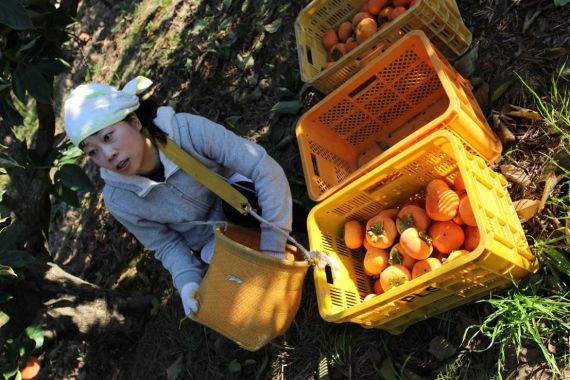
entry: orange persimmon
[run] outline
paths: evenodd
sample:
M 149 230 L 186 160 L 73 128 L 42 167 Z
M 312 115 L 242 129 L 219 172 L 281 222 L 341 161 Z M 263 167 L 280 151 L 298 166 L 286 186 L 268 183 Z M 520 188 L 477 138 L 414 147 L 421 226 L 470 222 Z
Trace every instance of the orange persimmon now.
M 339 42 L 338 36 L 336 30 L 334 29 L 327 29 L 323 35 L 322 40 L 323 45 L 327 53 L 331 50 L 333 46 Z
M 418 206 L 410 204 L 403 207 L 398 213 L 396 223 L 397 228 L 399 233 L 401 233 L 406 229 L 414 226 L 417 230 L 422 231 L 422 230 L 427 231 L 431 223 L 431 221 L 424 209 Z
M 364 229 L 362 225 L 359 221 L 355 220 L 348 220 L 344 225 L 344 241 L 347 248 L 352 249 L 356 249 L 362 246 L 364 238 Z
M 396 6 L 392 11 L 389 16 L 390 19 L 393 20 L 405 13 L 407 10 L 407 8 L 400 6 Z
M 403 251 L 398 242 L 398 244 L 393 245 L 390 251 L 389 256 L 389 264 L 394 265 L 401 264 L 405 266 L 409 269 L 411 269 L 417 260 L 413 258 Z
M 480 240 L 480 232 L 478 227 L 472 226 L 466 226 L 464 227 L 465 237 L 464 248 L 469 251 L 473 251 L 474 250 L 479 246 Z
M 388 251 L 373 247 L 367 251 L 364 257 L 363 264 L 365 274 L 369 276 L 379 275 L 389 264 L 389 256 Z
M 466 255 L 470 253 L 468 250 L 467 250 L 461 249 L 463 250 L 456 250 L 452 251 L 448 257 L 447 256 L 446 263 L 449 262 L 450 262 L 458 258 Z
M 433 246 L 440 252 L 445 253 L 449 253 L 459 248 L 464 244 L 465 236 L 463 229 L 453 221 L 440 221 L 435 223 L 430 227 L 428 234 L 432 241 Z
M 373 17 L 370 13 L 366 12 L 360 12 L 355 14 L 352 20 L 352 26 L 354 31 L 360 22 L 360 21 L 366 18 L 373 18 Z
M 462 194 L 460 198 L 458 209 L 458 213 L 466 225 L 473 226 L 477 226 L 476 220 L 467 194 Z
M 368 0 L 368 12 L 374 16 L 378 15 L 383 8 L 383 7 L 387 5 L 388 1 L 389 0 Z
M 340 42 L 345 42 L 347 41 L 349 37 L 351 37 L 353 29 L 352 24 L 350 21 L 346 21 L 342 23 L 341 23 L 338 28 L 338 37 Z
M 436 269 L 440 268 L 442 264 L 441 261 L 434 257 L 429 257 L 424 260 L 417 261 L 413 267 L 411 273 L 413 279 L 426 273 Z
M 369 219 L 366 225 L 365 234 L 365 238 L 372 247 L 385 249 L 391 247 L 397 236 L 397 231 L 394 220 L 384 215 L 379 214 Z
M 447 189 L 439 188 L 426 193 L 426 211 L 428 216 L 432 219 L 438 221 L 447 221 L 453 219 L 457 213 L 459 205 L 459 197 L 456 192 L 448 188 Z
M 388 266 L 380 275 L 379 281 L 383 290 L 387 291 L 394 287 L 404 284 L 411 280 L 411 274 L 408 268 L 402 265 L 398 264 L 396 265 Z
M 372 18 L 363 18 L 357 25 L 355 29 L 355 33 L 356 39 L 359 44 L 366 40 L 377 32 L 377 25 L 376 21 Z
M 402 232 L 399 242 L 400 248 L 407 254 L 413 258 L 417 260 L 421 260 L 425 259 L 430 256 L 433 251 L 433 247 L 429 238 L 425 233 L 419 231 L 415 228 L 411 227 Z

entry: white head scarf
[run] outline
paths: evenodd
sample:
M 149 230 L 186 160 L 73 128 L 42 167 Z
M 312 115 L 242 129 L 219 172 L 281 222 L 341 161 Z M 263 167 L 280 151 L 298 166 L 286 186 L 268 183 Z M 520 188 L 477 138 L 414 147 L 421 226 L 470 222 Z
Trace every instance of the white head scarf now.
M 89 83 L 78 86 L 68 96 L 64 104 L 64 127 L 67 134 L 73 144 L 77 145 L 86 138 L 102 129 L 125 119 L 127 115 L 136 110 L 140 104 L 138 95 L 153 85 L 151 80 L 142 76 L 139 76 L 129 82 L 120 90 L 112 86 L 98 83 Z

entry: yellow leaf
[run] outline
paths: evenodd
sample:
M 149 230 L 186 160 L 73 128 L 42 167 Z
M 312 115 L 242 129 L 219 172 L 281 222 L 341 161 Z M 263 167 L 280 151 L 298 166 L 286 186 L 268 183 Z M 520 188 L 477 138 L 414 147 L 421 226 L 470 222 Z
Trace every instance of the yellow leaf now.
M 542 196 L 540 201 L 540 205 L 539 210 L 543 209 L 547 200 L 555 186 L 557 185 L 561 178 L 557 177 L 555 173 L 550 171 L 546 178 Z
M 539 209 L 540 205 L 540 201 L 536 200 L 522 199 L 523 200 L 514 201 L 513 204 L 518 216 L 521 223 L 523 223 L 535 216 Z
M 517 117 L 532 120 L 539 121 L 543 119 L 538 112 L 525 108 L 513 105 L 509 105 L 516 110 L 512 111 L 511 111 L 507 113 L 508 116 Z
M 531 181 L 529 177 L 522 168 L 512 165 L 500 165 L 500 170 L 503 175 L 510 181 L 518 184 L 522 186 L 522 187 L 526 187 L 530 185 Z

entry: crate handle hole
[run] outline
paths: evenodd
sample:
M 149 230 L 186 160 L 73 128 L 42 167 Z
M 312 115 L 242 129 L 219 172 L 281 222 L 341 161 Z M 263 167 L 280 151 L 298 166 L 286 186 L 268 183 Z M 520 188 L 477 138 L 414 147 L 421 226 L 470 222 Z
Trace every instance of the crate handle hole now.
M 327 283 L 332 285 L 333 283 L 334 285 L 334 278 L 333 280 L 332 270 L 330 266 L 328 265 L 326 266 L 325 267 L 325 272 Z
M 310 47 L 307 46 L 306 50 L 307 54 L 307 60 L 309 64 L 313 65 L 312 52 L 310 48 Z
M 365 89 L 367 88 L 378 79 L 377 78 L 376 76 L 372 76 L 361 84 L 358 87 L 348 94 L 349 97 L 353 98 L 356 96 Z
M 313 154 L 311 154 L 311 160 L 313 168 L 313 169 L 315 176 L 320 177 L 320 172 L 318 166 L 317 157 Z

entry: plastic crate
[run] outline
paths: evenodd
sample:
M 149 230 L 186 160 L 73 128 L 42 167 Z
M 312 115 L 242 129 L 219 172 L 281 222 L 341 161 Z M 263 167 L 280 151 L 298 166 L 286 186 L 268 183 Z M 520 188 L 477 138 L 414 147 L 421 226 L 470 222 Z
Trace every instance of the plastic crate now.
M 305 113 L 298 121 L 296 131 L 304 174 L 309 197 L 316 201 L 321 201 L 351 181 L 369 171 L 383 161 L 436 130 L 447 129 L 459 135 L 469 148 L 491 162 L 499 158 L 502 148 L 499 138 L 490 129 L 480 108 L 470 89 L 469 83 L 441 57 L 422 31 L 415 31 L 408 34 L 356 75 Z
M 538 269 L 538 264 L 531 252 L 507 190 L 507 182 L 503 176 L 491 170 L 479 156 L 469 153 L 458 139 L 447 131 L 440 131 L 429 136 L 346 187 L 312 209 L 308 218 L 308 235 L 311 249 L 322 251 L 338 257 L 341 263 L 340 274 L 334 280 L 329 271 L 315 269 L 314 274 L 319 311 L 323 319 L 330 322 L 353 322 L 368 328 L 381 328 L 395 334 L 400 333 L 411 324 L 481 297 L 511 284 L 513 280 L 521 279 Z M 363 272 L 363 249 L 350 250 L 343 244 L 343 228 L 346 220 L 355 219 L 364 223 L 382 210 L 400 206 L 410 199 L 425 195 L 425 188 L 430 179 L 441 178 L 452 184 L 458 169 L 461 174 L 473 209 L 481 237 L 479 246 L 469 254 L 447 263 L 435 270 L 363 302 L 364 297 L 373 292 L 372 282 Z
M 351 19 L 359 10 L 364 0 L 315 0 L 301 11 L 295 23 L 295 31 L 301 79 L 326 95 L 338 87 L 404 35 L 413 30 L 423 30 L 430 39 L 447 58 L 452 60 L 462 55 L 471 44 L 472 36 L 462 20 L 455 0 L 419 0 L 404 14 L 394 20 L 386 27 L 376 33 L 324 71 L 322 69 L 327 61 L 327 53 L 322 44 L 322 36 L 327 29 L 335 28 L 343 22 Z M 377 48 L 374 52 L 362 59 L 360 58 L 367 50 Z

